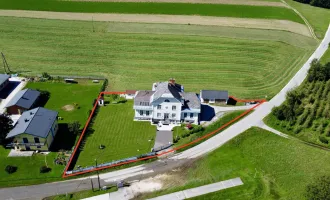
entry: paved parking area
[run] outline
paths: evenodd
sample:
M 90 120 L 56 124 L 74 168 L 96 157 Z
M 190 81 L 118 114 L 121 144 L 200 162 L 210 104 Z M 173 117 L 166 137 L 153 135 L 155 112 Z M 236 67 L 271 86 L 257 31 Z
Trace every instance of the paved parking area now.
M 173 143 L 173 132 L 171 131 L 157 131 L 156 135 L 155 144 L 153 148 L 156 149 L 160 149 L 161 147 L 168 146 L 168 145 Z

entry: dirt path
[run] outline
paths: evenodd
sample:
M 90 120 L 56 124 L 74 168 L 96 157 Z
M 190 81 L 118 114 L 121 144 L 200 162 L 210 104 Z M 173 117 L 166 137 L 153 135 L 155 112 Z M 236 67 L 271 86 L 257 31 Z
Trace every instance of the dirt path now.
M 9 10 L 0 10 L 0 16 L 26 17 L 29 18 L 55 19 L 64 20 L 97 21 L 127 22 L 146 23 L 154 23 L 177 24 L 184 24 L 205 25 L 220 26 L 239 27 L 248 28 L 267 29 L 282 30 L 300 34 L 311 37 L 309 29 L 305 25 L 290 21 L 284 20 L 271 20 L 259 19 L 237 18 L 220 17 L 198 16 L 176 15 L 159 15 L 137 14 L 115 14 L 83 13 L 56 12 L 38 11 L 31 11 Z
M 216 4 L 224 4 L 241 5 L 245 5 L 264 6 L 269 6 L 282 7 L 286 7 L 286 5 L 284 3 L 280 2 L 272 2 L 256 0 L 67 0 L 70 1 L 86 1 L 105 2 L 148 2 L 167 3 L 197 3 Z

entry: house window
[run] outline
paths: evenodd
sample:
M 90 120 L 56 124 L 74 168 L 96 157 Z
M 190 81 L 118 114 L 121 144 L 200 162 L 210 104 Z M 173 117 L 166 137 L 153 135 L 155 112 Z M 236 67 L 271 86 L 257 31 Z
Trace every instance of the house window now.
M 40 141 L 38 137 L 35 137 L 34 139 L 35 143 L 40 143 Z
M 170 102 L 167 98 L 165 101 L 166 102 Z
M 37 146 L 37 148 L 41 148 L 41 146 Z
M 176 114 L 174 113 L 172 113 L 172 118 L 175 118 L 176 116 Z
M 157 113 L 157 117 L 161 117 L 161 113 Z
M 159 111 L 161 109 L 161 105 L 158 105 L 157 108 Z
M 187 116 L 187 113 L 184 113 L 184 118 L 188 117 Z
M 172 106 L 172 110 L 175 111 L 176 110 L 176 106 Z
M 139 113 L 141 115 L 143 115 L 143 110 L 140 110 Z
M 23 138 L 23 143 L 29 143 L 27 138 Z
M 190 118 L 193 118 L 194 114 L 192 113 L 190 113 Z
M 146 115 L 149 116 L 150 112 L 149 114 L 149 111 L 146 111 Z

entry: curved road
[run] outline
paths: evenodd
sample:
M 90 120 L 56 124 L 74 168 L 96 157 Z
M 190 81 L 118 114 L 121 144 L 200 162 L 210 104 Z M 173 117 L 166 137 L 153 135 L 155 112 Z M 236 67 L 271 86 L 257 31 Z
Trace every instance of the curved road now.
M 104 184 L 124 179 L 140 179 L 146 176 L 150 176 L 167 171 L 193 160 L 198 157 L 206 154 L 218 148 L 230 140 L 253 126 L 258 126 L 264 117 L 268 115 L 274 106 L 278 106 L 284 102 L 287 91 L 291 90 L 302 83 L 306 76 L 312 60 L 315 59 L 320 59 L 329 46 L 330 40 L 330 25 L 324 38 L 318 47 L 308 60 L 289 82 L 274 98 L 267 102 L 256 108 L 255 111 L 243 119 L 226 129 L 220 134 L 214 136 L 202 143 L 181 153 L 173 155 L 165 161 L 159 160 L 152 163 L 129 168 L 107 173 L 100 175 L 102 184 Z M 78 191 L 90 188 L 90 182 L 89 177 L 66 181 L 30 186 L 0 189 L 0 195 L 1 199 L 40 199 L 43 197 L 58 194 L 64 194 L 70 192 Z

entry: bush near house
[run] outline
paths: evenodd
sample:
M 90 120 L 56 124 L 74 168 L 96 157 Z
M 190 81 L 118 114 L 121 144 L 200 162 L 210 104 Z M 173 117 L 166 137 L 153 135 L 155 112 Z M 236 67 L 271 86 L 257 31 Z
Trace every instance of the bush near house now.
M 7 165 L 5 169 L 5 171 L 9 174 L 11 174 L 17 171 L 17 167 L 12 165 Z

